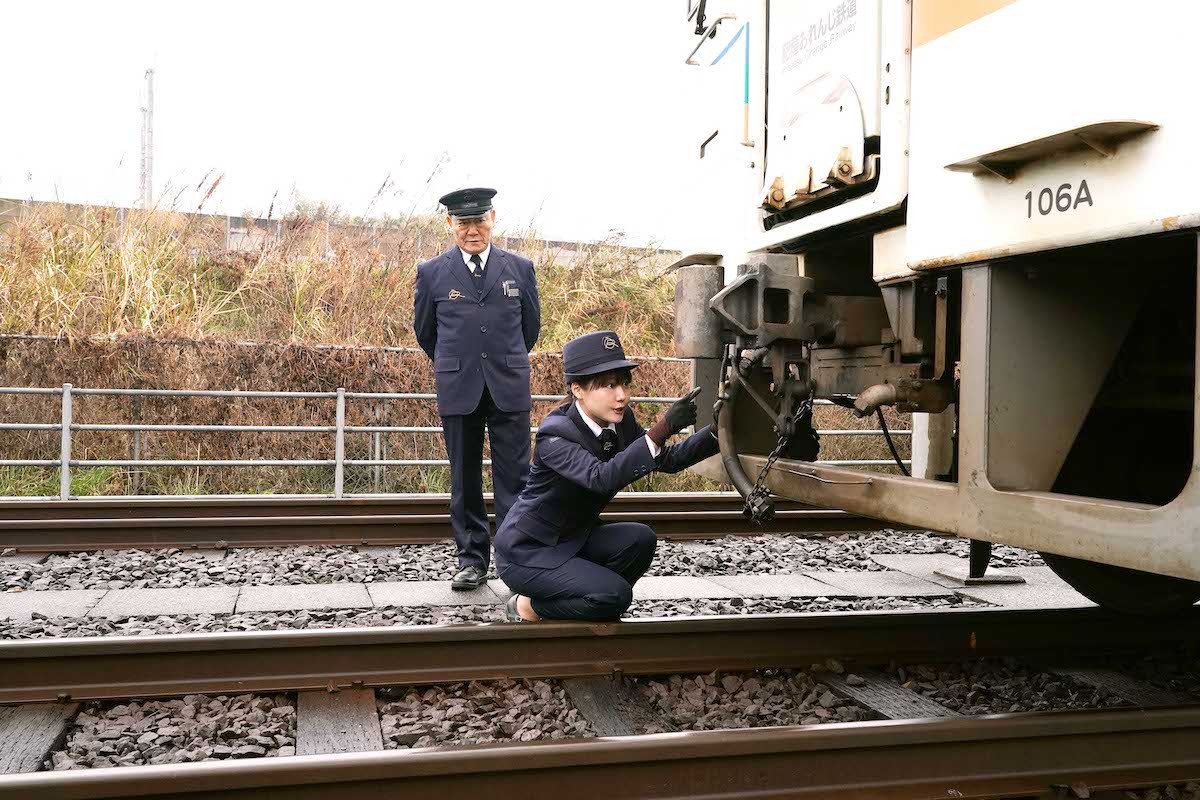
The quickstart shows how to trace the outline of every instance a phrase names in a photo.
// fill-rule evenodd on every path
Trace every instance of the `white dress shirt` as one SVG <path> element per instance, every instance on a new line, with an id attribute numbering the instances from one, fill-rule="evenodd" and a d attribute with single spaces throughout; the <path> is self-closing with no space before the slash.
<path id="1" fill-rule="evenodd" d="M 598 439 L 602 431 L 606 429 L 615 431 L 615 424 L 609 422 L 603 427 L 589 416 L 577 399 L 575 403 L 576 408 L 584 422 Z M 651 440 L 648 435 L 644 436 L 651 454 L 655 459 L 659 454 L 659 447 Z"/>
<path id="2" fill-rule="evenodd" d="M 479 255 L 481 262 L 481 269 L 486 268 L 491 248 L 490 243 Z M 459 248 L 464 261 L 469 271 L 474 272 L 475 266 L 471 260 L 471 254 Z"/>

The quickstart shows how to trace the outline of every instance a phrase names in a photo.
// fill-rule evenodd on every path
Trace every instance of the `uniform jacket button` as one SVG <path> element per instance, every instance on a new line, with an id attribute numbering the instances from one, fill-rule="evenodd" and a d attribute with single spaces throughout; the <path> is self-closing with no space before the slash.
<path id="1" fill-rule="evenodd" d="M 486 359 L 488 356 L 489 355 L 485 352 L 481 354 L 481 358 Z"/>
<path id="2" fill-rule="evenodd" d="M 485 326 L 481 326 L 480 329 L 480 331 L 486 333 L 487 331 L 487 327 Z"/>
<path id="3" fill-rule="evenodd" d="M 484 307 L 485 303 L 482 301 L 481 301 L 478 303 L 479 307 Z"/>

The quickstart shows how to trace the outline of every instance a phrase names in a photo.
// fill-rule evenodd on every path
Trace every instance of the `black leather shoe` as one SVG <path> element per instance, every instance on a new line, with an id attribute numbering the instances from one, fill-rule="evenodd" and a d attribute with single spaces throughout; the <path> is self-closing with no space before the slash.
<path id="1" fill-rule="evenodd" d="M 460 591 L 473 590 L 478 588 L 486 582 L 486 573 L 478 567 L 474 566 L 469 566 L 462 569 L 453 576 L 452 583 L 452 589 Z"/>

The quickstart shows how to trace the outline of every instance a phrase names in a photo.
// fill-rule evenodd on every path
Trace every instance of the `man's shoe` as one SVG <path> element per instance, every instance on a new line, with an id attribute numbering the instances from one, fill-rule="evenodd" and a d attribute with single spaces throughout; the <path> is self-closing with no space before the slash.
<path id="1" fill-rule="evenodd" d="M 452 583 L 452 590 L 464 591 L 477 589 L 486 582 L 486 573 L 478 567 L 474 566 L 469 566 L 462 569 L 453 576 Z"/>

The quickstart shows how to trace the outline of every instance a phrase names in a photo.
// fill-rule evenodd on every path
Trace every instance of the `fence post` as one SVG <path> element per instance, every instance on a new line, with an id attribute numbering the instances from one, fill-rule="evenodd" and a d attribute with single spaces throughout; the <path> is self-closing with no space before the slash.
<path id="1" fill-rule="evenodd" d="M 132 438 L 132 460 L 137 461 L 141 460 L 141 430 L 134 430 Z M 131 417 L 134 424 L 140 424 L 142 420 L 141 415 L 141 395 L 135 395 L 132 399 Z M 139 467 L 133 467 L 132 472 L 132 481 L 134 494 L 139 496 L 142 492 L 142 481 L 143 475 Z"/>
<path id="2" fill-rule="evenodd" d="M 71 495 L 71 484 L 70 471 L 71 449 L 72 401 L 72 383 L 64 383 L 62 388 L 60 461 L 60 500 L 69 500 Z"/>
<path id="3" fill-rule="evenodd" d="M 377 431 L 372 433 L 372 460 L 382 460 L 382 434 Z M 382 475 L 382 468 L 379 464 L 372 467 L 372 492 L 378 494 L 380 490 Z M 374 405 L 374 418 L 376 426 L 381 425 L 382 411 L 382 403 L 377 401 Z"/>
<path id="4" fill-rule="evenodd" d="M 334 494 L 335 498 L 343 497 L 344 479 L 345 425 L 345 389 L 340 387 L 337 390 L 335 432 L 335 481 Z"/>

